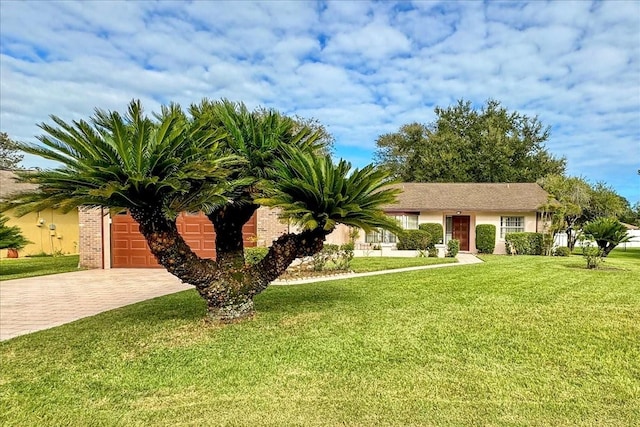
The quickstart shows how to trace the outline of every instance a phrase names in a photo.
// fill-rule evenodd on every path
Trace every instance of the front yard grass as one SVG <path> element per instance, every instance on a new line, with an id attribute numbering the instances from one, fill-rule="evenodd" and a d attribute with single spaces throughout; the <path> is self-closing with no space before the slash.
<path id="1" fill-rule="evenodd" d="M 44 257 L 26 257 L 15 259 L 0 259 L 0 281 L 30 277 L 76 271 L 78 270 L 79 255 L 66 255 L 68 256 Z"/>
<path id="2" fill-rule="evenodd" d="M 457 262 L 457 259 L 453 258 L 441 258 L 419 257 L 356 257 L 351 261 L 350 268 L 357 273 L 384 270 L 431 265 Z"/>
<path id="3" fill-rule="evenodd" d="M 629 256 L 614 252 L 600 270 L 585 270 L 582 257 L 485 256 L 486 263 L 293 286 L 273 286 L 256 298 L 257 315 L 249 321 L 224 326 L 204 324 L 205 305 L 192 290 L 140 303 L 66 325 L 0 343 L 0 410 L 3 425 L 76 426 L 192 426 L 225 425 L 288 426 L 452 425 L 619 426 L 640 425 L 640 252 Z"/>

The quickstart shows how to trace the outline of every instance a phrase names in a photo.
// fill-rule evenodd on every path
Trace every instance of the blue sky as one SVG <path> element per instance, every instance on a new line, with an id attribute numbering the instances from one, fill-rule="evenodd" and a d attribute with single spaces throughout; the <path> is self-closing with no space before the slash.
<path id="1" fill-rule="evenodd" d="M 249 107 L 268 106 L 289 114 L 318 118 L 336 138 L 336 154 L 360 167 L 372 161 L 376 138 L 412 121 L 431 123 L 435 106 L 447 107 L 462 97 L 479 107 L 491 97 L 510 109 L 536 117 L 552 128 L 547 147 L 554 155 L 568 157 L 568 174 L 584 176 L 592 182 L 604 181 L 633 203 L 640 200 L 640 36 L 640 1 L 623 1 L 488 2 L 454 1 L 387 2 L 347 1 L 313 2 L 294 1 L 242 2 L 205 1 L 185 2 L 47 1 L 34 2 L 0 1 L 0 130 L 19 140 L 33 140 L 40 132 L 36 125 L 54 114 L 66 120 L 87 118 L 96 107 L 123 111 L 131 98 L 140 98 L 149 112 L 172 100 L 185 106 L 204 97 L 244 101 Z M 44 166 L 35 159 L 27 158 L 26 166 Z"/>

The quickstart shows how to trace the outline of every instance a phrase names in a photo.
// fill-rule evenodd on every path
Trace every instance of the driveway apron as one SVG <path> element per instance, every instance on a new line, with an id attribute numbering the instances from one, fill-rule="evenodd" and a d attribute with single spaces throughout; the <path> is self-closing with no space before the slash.
<path id="1" fill-rule="evenodd" d="M 4 281 L 0 283 L 0 340 L 5 340 L 32 332 L 49 328 L 71 322 L 75 320 L 138 302 L 192 288 L 162 269 L 113 269 L 111 270 L 91 270 Z"/>

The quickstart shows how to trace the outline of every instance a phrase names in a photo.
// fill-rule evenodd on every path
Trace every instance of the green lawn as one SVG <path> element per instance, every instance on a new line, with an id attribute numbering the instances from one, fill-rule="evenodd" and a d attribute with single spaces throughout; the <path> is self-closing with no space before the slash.
<path id="1" fill-rule="evenodd" d="M 252 320 L 224 326 L 203 324 L 204 305 L 192 290 L 134 305 L 62 326 L 0 343 L 0 412 L 3 425 L 74 426 L 246 426 L 492 425 L 497 426 L 640 426 L 640 250 L 630 253 L 614 252 L 600 270 L 586 270 L 581 256 L 563 258 L 486 256 L 486 263 L 295 286 L 272 286 L 256 300 L 257 315 Z"/>
<path id="2" fill-rule="evenodd" d="M 439 258 L 417 257 L 406 258 L 398 257 L 355 257 L 351 262 L 350 268 L 357 273 L 373 271 L 411 267 L 457 262 L 456 258 Z"/>
<path id="3" fill-rule="evenodd" d="M 27 257 L 15 259 L 4 259 L 0 260 L 0 280 L 6 280 L 29 277 L 53 274 L 74 271 L 78 270 L 79 255 L 67 255 L 69 256 L 47 257 Z"/>

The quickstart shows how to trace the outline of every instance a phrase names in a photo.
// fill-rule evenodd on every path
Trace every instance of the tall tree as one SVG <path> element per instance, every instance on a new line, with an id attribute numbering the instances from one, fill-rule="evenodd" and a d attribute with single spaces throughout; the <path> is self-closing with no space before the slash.
<path id="1" fill-rule="evenodd" d="M 536 117 L 532 118 L 517 112 L 508 112 L 498 101 L 490 100 L 479 111 L 473 108 L 471 102 L 461 100 L 455 105 L 447 108 L 435 107 L 436 120 L 430 124 L 413 123 L 402 126 L 398 132 L 382 135 L 377 139 L 376 163 L 387 170 L 398 180 L 413 182 L 533 182 L 549 174 L 564 174 L 566 159 L 555 157 L 546 150 L 544 143 L 549 139 L 549 131 Z"/>
<path id="2" fill-rule="evenodd" d="M 39 138 L 42 145 L 18 144 L 23 151 L 62 163 L 57 169 L 22 174 L 22 179 L 39 185 L 38 192 L 16 195 L 22 212 L 41 210 L 46 207 L 69 209 L 82 205 L 129 209 L 151 251 L 161 265 L 184 282 L 192 284 L 207 303 L 211 319 L 230 320 L 253 313 L 253 297 L 263 290 L 297 258 L 311 255 L 321 250 L 326 236 L 340 223 L 371 229 L 375 226 L 397 231 L 399 227 L 378 208 L 395 200 L 396 191 L 386 188 L 387 175 L 371 166 L 353 170 L 347 162 L 334 163 L 323 153 L 324 144 L 318 142 L 322 136 L 310 128 L 273 110 L 259 109 L 251 112 L 243 105 L 224 100 L 216 102 L 205 100 L 190 107 L 188 114 L 176 105 L 168 106 L 152 118 L 145 116 L 138 101 L 131 102 L 126 115 L 98 110 L 90 120 L 68 123 L 52 115 L 55 125 L 41 124 L 45 134 Z M 256 264 L 245 264 L 242 228 L 261 204 L 282 209 L 283 217 L 300 224 L 302 232 L 282 235 L 273 243 L 264 259 Z M 216 232 L 216 259 L 203 259 L 194 253 L 178 232 L 175 219 L 179 211 L 205 211 Z"/>
<path id="3" fill-rule="evenodd" d="M 11 140 L 8 134 L 4 132 L 0 132 L 0 168 L 7 169 L 17 169 L 19 165 L 23 158 L 23 156 L 20 152 L 14 141 Z"/>
<path id="4" fill-rule="evenodd" d="M 618 194 L 614 189 L 603 182 L 598 182 L 592 186 L 590 200 L 589 204 L 585 211 L 585 216 L 587 220 L 592 220 L 601 217 L 611 217 L 618 218 L 624 215 L 629 210 L 629 202 L 623 197 Z"/>
<path id="5" fill-rule="evenodd" d="M 554 203 L 554 216 L 555 220 L 554 225 L 558 230 L 563 230 L 567 233 L 568 247 L 573 251 L 577 238 L 577 232 L 585 221 L 585 212 L 588 208 L 591 201 L 592 191 L 591 187 L 583 178 L 577 177 L 567 177 L 563 175 L 550 175 L 537 181 L 547 192 L 553 196 L 558 203 Z"/>

